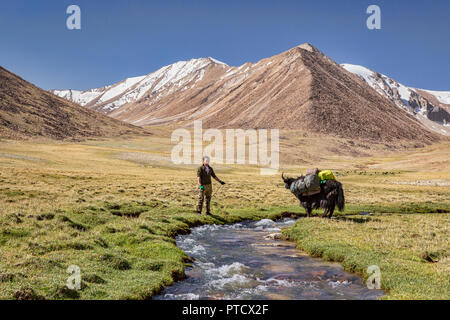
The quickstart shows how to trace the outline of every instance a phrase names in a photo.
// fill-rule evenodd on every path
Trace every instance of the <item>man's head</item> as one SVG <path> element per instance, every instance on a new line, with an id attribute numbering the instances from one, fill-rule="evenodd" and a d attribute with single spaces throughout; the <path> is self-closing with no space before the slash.
<path id="1" fill-rule="evenodd" d="M 203 165 L 208 166 L 210 162 L 210 157 L 208 156 L 204 156 L 203 159 Z"/>

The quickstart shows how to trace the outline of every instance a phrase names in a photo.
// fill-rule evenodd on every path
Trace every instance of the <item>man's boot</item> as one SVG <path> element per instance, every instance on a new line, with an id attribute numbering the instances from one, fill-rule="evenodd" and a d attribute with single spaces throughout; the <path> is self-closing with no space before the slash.
<path id="1" fill-rule="evenodd" d="M 202 212 L 202 205 L 200 205 L 198 204 L 196 208 L 196 212 L 199 214 L 203 213 Z"/>

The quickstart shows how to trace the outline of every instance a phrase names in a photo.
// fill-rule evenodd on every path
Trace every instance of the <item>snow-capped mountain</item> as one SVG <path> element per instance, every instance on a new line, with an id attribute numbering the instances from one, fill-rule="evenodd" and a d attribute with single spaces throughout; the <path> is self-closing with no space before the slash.
<path id="1" fill-rule="evenodd" d="M 408 87 L 387 76 L 359 65 L 345 64 L 340 65 L 350 72 L 356 75 L 362 79 L 380 94 L 392 101 L 399 107 L 411 114 L 415 116 L 429 128 L 444 134 L 450 135 L 450 92 L 446 92 L 434 91 Z"/>
<path id="2" fill-rule="evenodd" d="M 160 69 L 145 76 L 130 78 L 107 87 L 80 92 L 71 90 L 55 90 L 53 93 L 79 103 L 88 108 L 105 113 L 114 118 L 140 126 L 170 124 L 178 126 L 189 126 L 196 120 L 202 120 L 204 128 L 263 128 L 298 129 L 352 139 L 357 138 L 380 142 L 391 143 L 396 140 L 431 142 L 439 139 L 438 135 L 429 131 L 412 115 L 398 108 L 395 103 L 375 91 L 360 78 L 349 72 L 310 44 L 303 44 L 281 53 L 254 63 L 248 62 L 238 67 L 229 66 L 212 58 L 204 58 L 178 62 Z"/>
<path id="3" fill-rule="evenodd" d="M 85 91 L 69 90 L 50 90 L 56 95 L 79 104 L 104 113 L 108 114 L 127 103 L 135 102 L 141 99 L 149 99 L 156 100 L 175 91 L 184 90 L 202 80 L 207 70 L 215 69 L 225 72 L 229 67 L 224 63 L 212 58 L 200 58 L 187 61 L 180 61 L 170 65 L 144 76 L 129 78 L 115 84 L 100 88 Z"/>

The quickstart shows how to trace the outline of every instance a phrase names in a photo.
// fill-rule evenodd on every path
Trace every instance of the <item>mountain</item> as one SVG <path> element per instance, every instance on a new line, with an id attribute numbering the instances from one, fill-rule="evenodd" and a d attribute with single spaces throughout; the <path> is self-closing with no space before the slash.
<path id="1" fill-rule="evenodd" d="M 398 108 L 395 103 L 379 94 L 363 80 L 346 70 L 310 44 L 303 44 L 282 53 L 255 63 L 246 63 L 239 67 L 232 67 L 211 58 L 191 60 L 170 65 L 146 76 L 128 79 L 108 87 L 81 92 L 67 91 L 52 91 L 56 94 L 69 98 L 74 97 L 88 108 L 104 112 L 112 117 L 137 125 L 174 124 L 180 126 L 189 126 L 195 120 L 202 120 L 204 127 L 217 128 L 233 127 L 238 128 L 264 128 L 299 129 L 353 139 L 357 138 L 374 141 L 383 141 L 404 140 L 430 142 L 439 139 L 438 135 L 429 131 L 413 116 Z"/>
<path id="2" fill-rule="evenodd" d="M 424 125 L 433 130 L 446 135 L 450 135 L 450 92 L 445 92 L 433 91 L 408 87 L 387 76 L 359 65 L 346 64 L 342 64 L 342 67 L 358 76 L 379 93 L 396 104 L 400 108 L 413 115 L 421 121 Z"/>
<path id="3" fill-rule="evenodd" d="M 49 90 L 54 94 L 79 104 L 103 113 L 108 114 L 125 104 L 135 102 L 142 99 L 150 103 L 150 101 L 156 101 L 169 93 L 185 90 L 187 85 L 194 85 L 203 79 L 205 73 L 219 73 L 225 69 L 227 65 L 219 61 L 212 58 L 201 58 L 188 61 L 180 61 L 171 65 L 163 67 L 157 71 L 144 76 L 129 78 L 115 84 L 101 88 L 93 89 L 85 91 L 69 90 Z"/>
<path id="4" fill-rule="evenodd" d="M 80 139 L 88 137 L 101 137 L 143 133 L 143 129 L 121 122 L 58 97 L 37 87 L 5 69 L 0 66 L 0 137 L 23 139 L 33 137 L 43 137 L 55 139 Z"/>

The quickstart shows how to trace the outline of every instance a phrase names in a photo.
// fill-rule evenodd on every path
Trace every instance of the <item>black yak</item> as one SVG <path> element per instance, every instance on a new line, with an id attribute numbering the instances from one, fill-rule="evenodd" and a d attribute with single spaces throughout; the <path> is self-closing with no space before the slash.
<path id="1" fill-rule="evenodd" d="M 339 211 L 343 211 L 345 204 L 344 192 L 341 183 L 335 180 L 327 180 L 326 183 L 321 184 L 319 193 L 313 195 L 309 195 L 295 194 L 300 201 L 301 206 L 305 207 L 307 217 L 310 217 L 312 210 L 316 209 L 321 208 L 325 209 L 322 217 L 326 217 L 331 218 L 337 205 Z M 283 173 L 282 178 L 285 184 L 286 189 L 291 189 L 291 184 L 299 179 L 303 179 L 304 175 L 296 178 L 285 178 Z"/>

